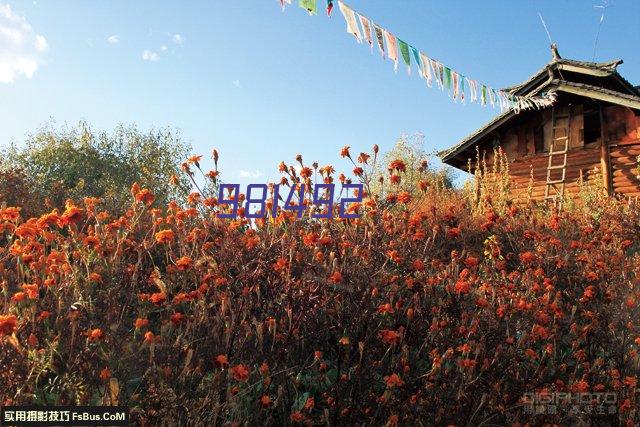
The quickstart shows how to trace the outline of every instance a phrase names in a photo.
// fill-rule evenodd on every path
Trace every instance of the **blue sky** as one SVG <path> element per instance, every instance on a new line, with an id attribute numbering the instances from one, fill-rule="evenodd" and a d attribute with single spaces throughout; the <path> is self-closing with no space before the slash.
<path id="1" fill-rule="evenodd" d="M 450 147 L 500 111 L 453 102 L 440 89 L 428 88 L 415 72 L 409 78 L 401 64 L 397 75 L 391 63 L 345 32 L 345 21 L 336 6 L 330 19 L 324 13 L 311 17 L 294 2 L 283 14 L 277 0 L 153 1 L 0 1 L 0 144 L 24 141 L 24 135 L 52 119 L 60 126 L 87 120 L 94 129 L 112 129 L 118 122 L 133 123 L 144 129 L 169 125 L 179 129 L 197 153 L 208 155 L 215 146 L 221 153 L 221 167 L 226 182 L 264 182 L 275 177 L 280 159 L 290 162 L 300 152 L 307 163 L 334 164 L 338 170 L 351 170 L 338 154 L 341 147 L 349 144 L 355 152 L 367 150 L 374 144 L 388 150 L 400 134 L 424 133 L 428 152 Z M 505 1 L 350 0 L 349 5 L 424 52 L 465 75 L 497 88 L 523 81 L 550 59 L 549 42 L 537 14 L 541 12 L 564 58 L 591 60 L 601 10 L 593 7 L 603 0 Z M 619 70 L 634 84 L 640 84 L 640 2 L 636 0 L 612 0 L 602 27 L 595 60 L 625 59 Z M 14 25 L 30 43 L 7 46 L 9 33 L 2 34 L 2 27 Z"/>

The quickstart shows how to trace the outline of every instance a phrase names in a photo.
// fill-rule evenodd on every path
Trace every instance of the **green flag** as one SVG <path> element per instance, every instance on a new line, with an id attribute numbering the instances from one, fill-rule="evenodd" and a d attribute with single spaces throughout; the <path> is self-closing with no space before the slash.
<path id="1" fill-rule="evenodd" d="M 482 85 L 482 89 L 481 100 L 482 105 L 486 105 L 487 101 L 487 87 L 484 85 Z"/>
<path id="2" fill-rule="evenodd" d="M 444 87 L 448 88 L 446 89 L 451 89 L 452 78 L 451 69 L 447 67 L 444 67 Z"/>
<path id="3" fill-rule="evenodd" d="M 399 47 L 404 61 L 407 66 L 410 67 L 410 58 L 409 47 L 407 43 L 399 39 L 398 38 Z"/>
<path id="4" fill-rule="evenodd" d="M 308 11 L 310 15 L 314 15 L 317 14 L 317 0 L 299 0 L 299 6 L 304 9 Z"/>

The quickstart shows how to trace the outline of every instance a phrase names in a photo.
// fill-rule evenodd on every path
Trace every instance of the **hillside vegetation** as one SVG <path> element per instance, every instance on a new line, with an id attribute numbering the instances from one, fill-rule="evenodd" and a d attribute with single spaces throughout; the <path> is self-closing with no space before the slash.
<path id="1" fill-rule="evenodd" d="M 562 210 L 510 201 L 506 182 L 479 176 L 466 190 L 455 190 L 427 174 L 410 191 L 400 185 L 408 172 L 403 160 L 391 161 L 380 183 L 381 193 L 349 208 L 362 214 L 360 219 L 312 220 L 289 211 L 250 223 L 245 217 L 227 221 L 214 216 L 221 209 L 211 190 L 218 187 L 218 152 L 214 152 L 216 169 L 203 173 L 210 189 L 155 207 L 153 189 L 131 186 L 130 205 L 122 217 L 105 210 L 99 199 L 69 200 L 65 208 L 31 218 L 22 216 L 19 205 L 0 208 L 0 401 L 4 404 L 129 404 L 134 422 L 149 425 L 190 421 L 210 425 L 354 425 L 471 425 L 540 422 L 572 424 L 589 420 L 613 425 L 638 423 L 637 384 L 640 338 L 640 213 L 636 202 L 607 197 L 590 188 Z M 615 392 L 615 414 L 569 414 L 567 408 L 537 418 L 524 410 L 523 394 L 531 392 Z M 297 166 L 281 164 L 283 183 L 347 181 L 330 166 L 305 165 L 299 156 Z M 353 175 L 368 188 L 378 148 L 354 158 L 346 146 L 341 155 L 354 165 Z M 188 178 L 200 172 L 200 156 L 193 156 L 181 167 Z"/>

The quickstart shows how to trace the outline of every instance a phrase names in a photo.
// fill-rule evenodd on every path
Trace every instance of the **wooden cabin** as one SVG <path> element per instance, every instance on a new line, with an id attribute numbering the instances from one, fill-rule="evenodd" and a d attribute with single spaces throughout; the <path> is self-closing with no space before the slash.
<path id="1" fill-rule="evenodd" d="M 516 198 L 529 195 L 534 200 L 559 199 L 576 193 L 579 188 L 578 180 L 602 186 L 610 194 L 620 194 L 636 197 L 640 195 L 640 87 L 633 85 L 618 73 L 617 68 L 621 60 L 604 63 L 583 62 L 561 58 L 556 48 L 552 46 L 552 60 L 522 84 L 503 90 L 514 95 L 527 97 L 555 91 L 557 99 L 553 106 L 540 110 L 506 111 L 451 148 L 439 154 L 443 162 L 462 170 L 474 169 L 479 154 L 491 166 L 496 148 L 501 148 L 507 159 L 511 185 L 510 190 Z"/>

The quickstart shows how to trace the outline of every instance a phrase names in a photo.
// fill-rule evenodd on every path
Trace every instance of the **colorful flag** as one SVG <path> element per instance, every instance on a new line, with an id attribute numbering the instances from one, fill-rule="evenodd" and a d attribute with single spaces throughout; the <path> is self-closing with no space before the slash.
<path id="1" fill-rule="evenodd" d="M 299 0 L 299 7 L 303 8 L 309 12 L 309 15 L 313 15 L 317 14 L 317 0 Z"/>
<path id="2" fill-rule="evenodd" d="M 469 82 L 470 92 L 470 100 L 472 103 L 477 101 L 477 82 L 471 79 L 467 78 L 468 84 Z"/>
<path id="3" fill-rule="evenodd" d="M 388 57 L 394 62 L 394 69 L 397 73 L 398 61 L 398 55 L 397 40 L 395 36 L 391 33 L 388 30 L 384 29 L 384 34 L 386 41 L 388 53 Z"/>
<path id="4" fill-rule="evenodd" d="M 421 62 L 418 50 L 414 47 L 410 45 L 410 49 L 413 55 L 414 60 L 416 64 L 416 68 L 418 69 L 418 73 L 421 78 L 423 77 L 422 71 Z"/>
<path id="5" fill-rule="evenodd" d="M 465 78 L 463 75 L 459 75 L 460 89 L 460 93 L 459 93 L 461 101 L 463 104 L 465 101 Z"/>
<path id="6" fill-rule="evenodd" d="M 429 59 L 430 64 L 433 71 L 436 82 L 439 88 L 443 89 L 441 74 L 440 64 L 436 61 L 432 59 Z"/>
<path id="7" fill-rule="evenodd" d="M 410 76 L 411 72 L 411 62 L 410 58 L 409 45 L 401 39 L 397 39 L 398 41 L 399 47 L 404 61 L 408 68 L 408 73 Z"/>
<path id="8" fill-rule="evenodd" d="M 421 52 L 420 51 L 420 55 L 422 67 L 421 68 L 423 77 L 426 79 L 427 85 L 428 87 L 432 87 L 432 82 L 431 65 L 430 67 L 431 60 L 425 55 Z"/>
<path id="9" fill-rule="evenodd" d="M 454 101 L 458 98 L 459 94 L 459 76 L 457 72 L 453 71 L 452 71 L 451 75 L 452 79 L 453 95 L 452 93 Z"/>
<path id="10" fill-rule="evenodd" d="M 494 89 L 490 88 L 488 88 L 489 94 L 489 100 L 492 107 L 495 106 L 495 100 L 496 102 L 495 93 Z"/>
<path id="11" fill-rule="evenodd" d="M 444 66 L 444 87 L 445 87 L 449 90 L 453 89 L 452 88 L 452 70 L 448 67 Z"/>
<path id="12" fill-rule="evenodd" d="M 356 18 L 355 12 L 347 6 L 341 1 L 338 1 L 339 8 L 345 19 L 347 26 L 347 32 L 354 35 L 359 44 L 362 42 L 362 36 L 359 29 Z"/>
<path id="13" fill-rule="evenodd" d="M 481 103 L 484 107 L 487 103 L 487 88 L 483 83 L 481 90 Z"/>
<path id="14" fill-rule="evenodd" d="M 291 4 L 291 0 L 279 0 L 283 11 L 285 10 L 285 3 L 289 4 L 289 5 Z"/>
<path id="15" fill-rule="evenodd" d="M 327 2 L 327 15 L 330 16 L 333 8 L 333 0 L 326 0 Z"/>
<path id="16" fill-rule="evenodd" d="M 378 25 L 374 23 L 373 25 L 375 34 L 376 36 L 377 44 L 383 58 L 385 57 L 385 51 L 383 37 L 383 30 Z"/>
<path id="17" fill-rule="evenodd" d="M 364 39 L 369 43 L 370 47 L 373 47 L 373 43 L 371 31 L 371 24 L 368 18 L 358 14 L 359 19 L 363 30 Z"/>

